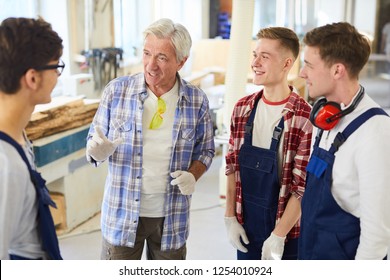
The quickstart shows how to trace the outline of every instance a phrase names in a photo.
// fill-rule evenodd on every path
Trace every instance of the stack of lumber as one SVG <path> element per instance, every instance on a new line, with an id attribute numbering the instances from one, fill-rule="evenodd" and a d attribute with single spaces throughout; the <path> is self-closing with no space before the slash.
<path id="1" fill-rule="evenodd" d="M 91 123 L 95 114 L 99 104 L 99 100 L 95 99 L 84 99 L 81 97 L 56 97 L 51 103 L 44 105 L 38 105 L 35 110 L 26 129 L 27 136 L 30 140 L 34 140 L 58 133 L 64 131 L 82 126 Z"/>

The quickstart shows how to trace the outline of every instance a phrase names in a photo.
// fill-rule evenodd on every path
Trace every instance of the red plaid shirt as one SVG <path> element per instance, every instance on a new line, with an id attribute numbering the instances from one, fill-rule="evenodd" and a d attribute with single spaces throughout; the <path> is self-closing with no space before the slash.
<path id="1" fill-rule="evenodd" d="M 284 139 L 281 184 L 279 196 L 277 216 L 277 223 L 283 214 L 290 196 L 293 195 L 301 201 L 305 188 L 306 168 L 310 154 L 312 131 L 312 125 L 309 119 L 311 108 L 307 102 L 297 94 L 292 92 L 283 110 L 284 118 Z M 229 146 L 226 158 L 226 175 L 234 173 L 236 184 L 236 215 L 238 220 L 241 224 L 244 222 L 242 212 L 242 188 L 239 169 L 238 157 L 241 146 L 244 142 L 245 125 L 248 120 L 256 99 L 261 97 L 262 91 L 241 98 L 236 104 L 232 114 L 230 132 Z M 288 239 L 299 237 L 300 219 L 287 236 Z"/>

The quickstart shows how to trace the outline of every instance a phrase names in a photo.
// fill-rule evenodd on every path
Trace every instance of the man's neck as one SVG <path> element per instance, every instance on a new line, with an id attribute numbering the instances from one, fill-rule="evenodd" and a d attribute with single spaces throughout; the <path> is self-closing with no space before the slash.
<path id="1" fill-rule="evenodd" d="M 23 130 L 24 130 L 30 120 L 34 108 L 33 106 L 29 106 L 26 100 L 15 95 L 7 95 L 3 93 L 0 93 L 0 130 L 4 132 L 21 144 L 24 144 Z"/>
<path id="2" fill-rule="evenodd" d="M 288 86 L 287 81 L 286 83 L 280 84 L 273 86 L 265 86 L 264 89 L 263 93 L 265 98 L 269 101 L 272 102 L 279 102 L 284 100 L 290 95 L 291 91 L 290 87 Z"/>

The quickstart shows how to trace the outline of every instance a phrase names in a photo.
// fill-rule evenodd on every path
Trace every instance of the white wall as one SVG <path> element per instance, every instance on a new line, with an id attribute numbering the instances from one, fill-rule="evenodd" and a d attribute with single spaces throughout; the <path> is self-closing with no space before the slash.
<path id="1" fill-rule="evenodd" d="M 355 0 L 355 4 L 354 15 L 353 23 L 357 29 L 368 34 L 372 36 L 374 36 L 375 32 L 376 20 L 376 9 L 377 1 L 357 0 Z"/>

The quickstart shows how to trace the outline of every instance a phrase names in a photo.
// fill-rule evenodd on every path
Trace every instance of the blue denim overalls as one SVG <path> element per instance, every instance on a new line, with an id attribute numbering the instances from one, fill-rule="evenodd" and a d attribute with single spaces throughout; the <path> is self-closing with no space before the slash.
<path id="1" fill-rule="evenodd" d="M 354 260 L 359 243 L 360 229 L 360 219 L 342 209 L 335 200 L 331 192 L 332 178 L 332 171 L 335 158 L 335 153 L 351 134 L 355 131 L 367 120 L 376 115 L 387 115 L 381 108 L 372 108 L 363 113 L 348 125 L 343 132 L 339 132 L 336 136 L 328 152 L 318 146 L 320 142 L 323 130 L 319 130 L 316 139 L 313 152 L 307 167 L 307 176 L 306 187 L 302 202 L 301 233 L 300 231 L 298 257 L 299 259 L 328 260 L 332 259 L 337 260 Z"/>
<path id="2" fill-rule="evenodd" d="M 244 143 L 241 147 L 238 158 L 240 169 L 240 174 L 242 186 L 242 201 L 244 224 L 244 228 L 250 243 L 244 246 L 248 249 L 247 254 L 237 250 L 237 258 L 241 260 L 257 260 L 261 259 L 262 246 L 265 240 L 269 237 L 275 226 L 280 188 L 280 183 L 278 173 L 277 155 L 279 143 L 284 127 L 284 119 L 282 117 L 278 125 L 274 129 L 272 141 L 269 149 L 260 148 L 252 145 L 252 137 L 253 123 L 259 99 L 254 102 L 255 104 L 250 116 L 245 127 Z M 290 252 L 290 249 L 285 250 L 287 256 Z M 296 258 L 296 245 L 295 247 L 295 260 Z"/>
<path id="3" fill-rule="evenodd" d="M 0 131 L 0 139 L 3 140 L 13 146 L 18 152 L 29 169 L 31 181 L 32 181 L 36 189 L 38 202 L 39 204 L 38 213 L 39 231 L 41 236 L 42 242 L 42 248 L 47 254 L 50 259 L 57 260 L 62 260 L 61 256 L 54 224 L 52 216 L 50 211 L 49 206 L 56 207 L 55 203 L 51 199 L 48 190 L 46 186 L 45 181 L 38 172 L 32 169 L 28 160 L 21 146 L 13 139 L 6 134 Z M 10 260 L 24 260 L 27 259 L 21 256 L 10 255 Z"/>

